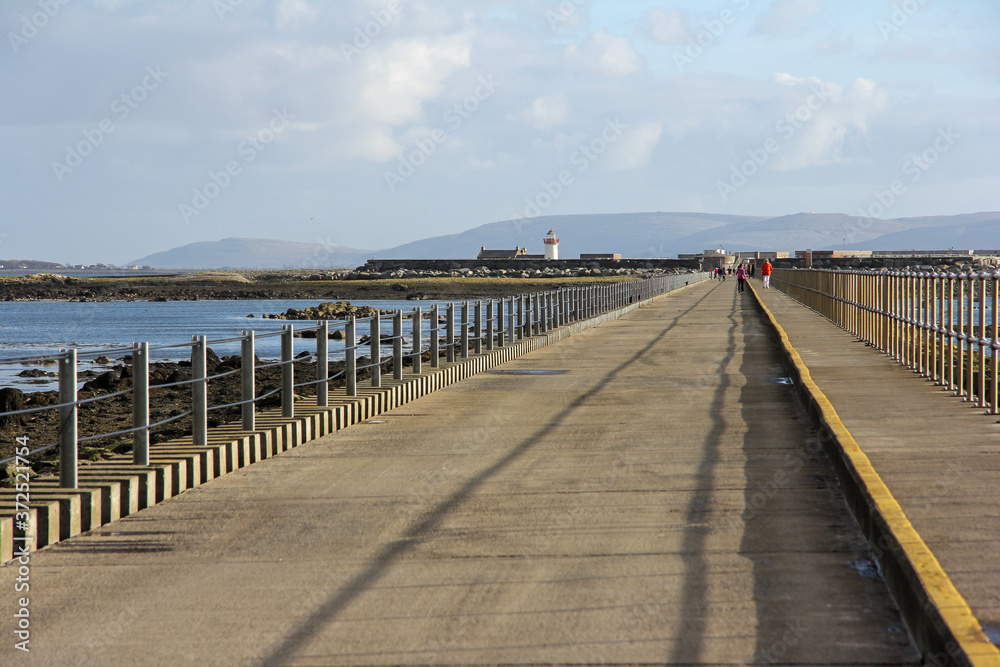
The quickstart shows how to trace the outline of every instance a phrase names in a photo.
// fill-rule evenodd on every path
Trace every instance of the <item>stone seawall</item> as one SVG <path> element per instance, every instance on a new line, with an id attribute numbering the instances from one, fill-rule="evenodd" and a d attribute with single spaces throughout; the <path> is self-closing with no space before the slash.
<path id="1" fill-rule="evenodd" d="M 949 256 L 934 257 L 924 256 L 909 257 L 898 256 L 894 257 L 877 257 L 855 258 L 848 257 L 826 258 L 814 258 L 812 268 L 847 270 L 902 270 L 925 271 L 946 271 L 991 270 L 998 265 L 1000 258 L 983 256 L 967 256 L 963 257 Z M 775 268 L 806 268 L 805 258 L 786 258 L 773 261 Z"/>
<path id="2" fill-rule="evenodd" d="M 639 259 L 566 259 L 554 260 L 530 259 L 373 259 L 357 269 L 360 272 L 381 273 L 405 270 L 416 272 L 431 272 L 474 271 L 483 270 L 491 272 L 508 271 L 508 272 L 543 271 L 547 269 L 554 271 L 572 271 L 600 269 L 650 270 L 700 270 L 698 260 L 662 259 Z"/>

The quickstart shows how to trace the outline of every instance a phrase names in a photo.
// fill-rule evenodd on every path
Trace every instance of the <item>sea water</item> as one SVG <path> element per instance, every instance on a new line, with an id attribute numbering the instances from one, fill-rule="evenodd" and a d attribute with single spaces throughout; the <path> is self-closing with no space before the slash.
<path id="1" fill-rule="evenodd" d="M 99 352 L 116 361 L 129 352 L 133 342 L 149 342 L 152 361 L 176 361 L 190 358 L 190 347 L 165 348 L 169 346 L 191 342 L 192 336 L 206 335 L 213 351 L 221 357 L 240 353 L 240 342 L 214 343 L 210 341 L 240 336 L 243 330 L 253 330 L 259 335 L 280 331 L 283 325 L 292 324 L 298 329 L 311 328 L 316 322 L 261 319 L 264 314 L 284 313 L 289 308 L 301 309 L 317 305 L 320 300 L 234 300 L 102 302 L 28 301 L 0 302 L 0 386 L 16 386 L 26 391 L 55 388 L 55 379 L 18 377 L 18 373 L 32 367 L 54 372 L 55 367 L 4 363 L 4 359 L 56 354 L 60 349 L 76 348 L 81 356 L 79 370 L 106 370 L 107 364 L 95 364 L 92 360 Z M 350 302 L 356 306 L 370 306 L 384 310 L 401 310 L 406 314 L 418 305 L 426 314 L 434 304 L 445 303 L 429 301 L 371 300 Z M 256 339 L 256 354 L 263 359 L 278 359 L 280 355 L 280 336 Z M 316 350 L 316 340 L 296 338 L 295 353 Z M 344 355 L 344 341 L 330 340 L 329 348 L 332 360 Z M 384 336 L 392 333 L 392 321 L 384 316 L 380 327 Z M 357 336 L 368 335 L 370 331 L 368 322 L 359 322 Z M 404 320 L 404 333 L 409 338 L 410 322 Z M 423 330 L 426 337 L 429 327 L 425 321 Z M 343 326 L 331 321 L 331 329 Z"/>

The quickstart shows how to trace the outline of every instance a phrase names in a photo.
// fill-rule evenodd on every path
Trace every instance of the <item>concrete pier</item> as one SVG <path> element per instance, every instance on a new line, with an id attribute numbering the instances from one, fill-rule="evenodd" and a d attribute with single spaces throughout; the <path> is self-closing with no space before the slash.
<path id="1" fill-rule="evenodd" d="M 2 664 L 200 665 L 473 664 L 918 664 L 919 657 L 854 520 L 820 441 L 796 399 L 780 351 L 751 294 L 739 296 L 731 281 L 703 283 L 664 297 L 651 305 L 289 451 L 186 491 L 179 496 L 31 555 L 31 654 L 14 652 L 12 637 L 0 649 Z M 13 617 L 15 567 L 0 567 L 0 616 Z"/>

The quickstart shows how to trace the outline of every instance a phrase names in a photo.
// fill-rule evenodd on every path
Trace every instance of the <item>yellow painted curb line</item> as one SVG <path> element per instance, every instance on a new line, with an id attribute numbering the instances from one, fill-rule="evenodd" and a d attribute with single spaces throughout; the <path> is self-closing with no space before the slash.
<path id="1" fill-rule="evenodd" d="M 856 483 L 871 512 L 871 517 L 858 516 L 859 507 L 852 507 L 859 523 L 866 532 L 873 551 L 884 559 L 894 555 L 902 561 L 896 564 L 913 571 L 917 581 L 908 581 L 904 571 L 898 584 L 916 584 L 917 590 L 909 591 L 921 608 L 909 614 L 910 631 L 924 655 L 925 664 L 940 665 L 953 664 L 953 660 L 977 667 L 1000 667 L 1000 651 L 986 636 L 965 600 L 955 587 L 933 553 L 910 523 L 901 507 L 838 415 L 832 404 L 812 379 L 808 368 L 792 345 L 787 335 L 751 284 L 747 281 L 758 305 L 777 334 L 803 388 L 815 404 L 820 420 L 831 432 L 849 479 L 841 479 L 841 484 Z M 883 524 L 889 539 L 875 543 L 873 520 Z M 924 621 L 925 628 L 914 627 L 913 618 Z M 884 573 L 889 569 L 884 561 L 879 563 Z"/>

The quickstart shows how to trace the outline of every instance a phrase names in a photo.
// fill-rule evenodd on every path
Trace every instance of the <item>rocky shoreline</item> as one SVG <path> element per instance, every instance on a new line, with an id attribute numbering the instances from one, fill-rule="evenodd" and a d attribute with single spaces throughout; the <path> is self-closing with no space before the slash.
<path id="1" fill-rule="evenodd" d="M 150 363 L 150 423 L 156 423 L 191 410 L 191 386 L 162 387 L 192 378 L 190 361 Z M 12 417 L 0 424 L 0 460 L 12 456 L 15 437 L 28 435 L 33 449 L 58 442 L 58 411 L 53 409 Z M 78 419 L 80 437 L 132 428 L 132 410 L 130 393 L 114 398 L 80 405 Z M 79 400 L 127 390 L 132 386 L 130 356 L 115 360 L 112 368 L 85 382 L 78 394 Z M 80 459 L 95 461 L 132 451 L 131 434 L 104 438 L 80 444 Z M 3 388 L 1 411 L 56 405 L 58 401 L 58 391 L 23 392 L 13 388 Z M 208 382 L 208 406 L 229 404 L 242 400 L 241 375 L 237 373 Z M 187 416 L 151 430 L 150 440 L 152 444 L 191 435 L 191 417 Z M 279 367 L 256 369 L 256 396 L 262 396 L 280 387 L 281 375 Z M 220 358 L 210 349 L 206 355 L 209 376 L 241 368 L 241 356 L 235 355 Z M 302 352 L 294 364 L 297 383 L 316 378 L 316 360 L 311 352 Z M 240 407 L 209 412 L 209 428 L 241 420 Z M 59 451 L 55 448 L 32 460 L 32 467 L 38 474 L 55 471 Z M 281 402 L 279 393 L 257 401 L 258 410 L 280 407 Z M 315 385 L 296 389 L 296 400 L 315 395 Z M 335 376 L 344 370 L 344 361 L 329 363 L 329 375 Z M 330 380 L 330 388 L 344 387 L 343 377 Z M 358 370 L 359 383 L 370 378 L 370 370 Z M 1 466 L 0 485 L 6 479 L 9 466 Z M 367 356 L 358 359 L 358 367 L 371 363 Z M 384 361 L 383 372 L 391 372 L 391 361 Z M 431 353 L 425 352 L 422 358 L 429 363 Z M 412 360 L 406 357 L 404 366 L 412 365 Z"/>
<path id="2" fill-rule="evenodd" d="M 593 269 L 578 275 L 558 275 L 537 271 L 482 273 L 455 271 L 440 275 L 427 275 L 410 272 L 392 272 L 384 275 L 361 272 L 310 272 L 294 271 L 272 272 L 203 272 L 172 276 L 155 276 L 78 278 L 49 273 L 23 277 L 0 277 L 0 300 L 129 301 L 161 301 L 219 299 L 238 300 L 261 299 L 315 299 L 323 301 L 405 299 L 453 300 L 503 297 L 566 286 L 647 277 L 655 272 Z"/>

